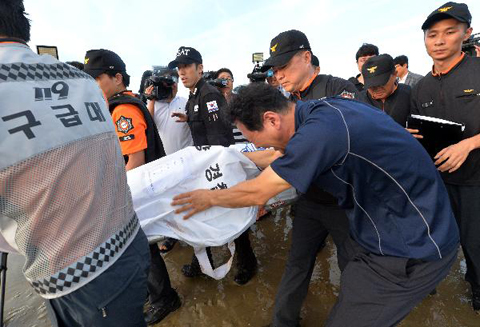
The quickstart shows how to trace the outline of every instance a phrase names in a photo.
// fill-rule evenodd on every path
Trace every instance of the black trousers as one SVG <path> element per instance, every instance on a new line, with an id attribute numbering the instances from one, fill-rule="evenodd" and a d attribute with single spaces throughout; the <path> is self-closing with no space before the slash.
<path id="1" fill-rule="evenodd" d="M 466 281 L 470 283 L 474 289 L 480 289 L 480 186 L 463 186 L 450 184 L 446 184 L 447 189 L 452 207 L 460 232 L 460 240 L 466 261 L 467 271 L 465 277 Z"/>
<path id="2" fill-rule="evenodd" d="M 448 274 L 457 257 L 457 249 L 448 254 L 444 254 L 442 259 L 435 261 L 425 261 L 421 260 L 377 255 L 368 252 L 350 238 L 344 243 L 344 247 L 351 258 L 343 272 L 341 278 L 340 292 L 337 301 L 329 315 L 326 326 L 333 327 L 353 326 L 358 327 L 382 327 L 395 326 L 407 316 L 409 312 L 429 294 Z"/>
<path id="3" fill-rule="evenodd" d="M 160 253 L 157 243 L 149 244 L 150 252 L 150 259 L 151 263 L 147 283 L 149 295 L 150 304 L 156 307 L 161 307 L 169 302 L 176 297 L 176 292 L 171 286 L 169 277 L 164 260 Z"/>
<path id="4" fill-rule="evenodd" d="M 337 247 L 337 255 L 339 266 L 342 271 L 349 260 L 343 250 L 342 245 L 349 235 L 348 219 L 344 211 L 337 206 L 326 206 L 309 200 L 302 196 L 296 203 L 296 211 L 293 223 L 291 247 L 283 276 L 278 289 L 275 302 L 273 324 L 275 326 L 297 326 L 302 305 L 307 293 L 318 252 L 327 235 L 331 235 Z"/>

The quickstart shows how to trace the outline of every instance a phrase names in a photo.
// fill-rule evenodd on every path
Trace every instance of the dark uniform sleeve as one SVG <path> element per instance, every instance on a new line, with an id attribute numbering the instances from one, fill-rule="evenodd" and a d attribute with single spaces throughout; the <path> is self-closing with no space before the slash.
<path id="1" fill-rule="evenodd" d="M 345 98 L 356 99 L 358 96 L 358 91 L 354 84 L 348 81 L 341 78 L 335 77 L 331 77 L 328 83 L 326 92 L 328 97 L 333 96 L 340 96 Z"/>
<path id="2" fill-rule="evenodd" d="M 410 110 L 410 114 L 420 114 L 420 107 L 418 99 L 418 90 L 422 83 L 422 81 L 420 81 L 413 87 L 411 93 Z"/>
<path id="3" fill-rule="evenodd" d="M 225 98 L 219 93 L 208 93 L 200 100 L 200 108 L 201 118 L 203 121 L 205 126 L 209 145 L 217 145 L 228 146 L 234 143 L 233 133 L 231 125 L 227 122 L 226 111 L 227 106 Z"/>

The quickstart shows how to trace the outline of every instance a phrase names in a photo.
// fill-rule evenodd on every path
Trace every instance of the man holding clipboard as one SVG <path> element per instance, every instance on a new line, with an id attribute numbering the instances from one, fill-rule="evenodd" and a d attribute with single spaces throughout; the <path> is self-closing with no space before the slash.
<path id="1" fill-rule="evenodd" d="M 471 23 L 471 15 L 466 4 L 460 3 L 448 2 L 431 13 L 422 26 L 427 53 L 433 60 L 433 69 L 412 89 L 412 101 L 411 114 L 434 117 L 465 125 L 459 139 L 452 138 L 443 148 L 432 154 L 436 165 L 441 173 L 449 194 L 450 201 L 460 230 L 461 243 L 466 260 L 467 268 L 466 279 L 472 286 L 472 305 L 474 310 L 480 310 L 480 231 L 480 67 L 480 58 L 470 57 L 462 52 L 462 42 L 468 39 L 472 32 Z M 419 129 L 408 129 L 416 138 L 428 140 L 427 134 L 423 135 Z M 439 132 L 435 137 L 442 138 Z"/>

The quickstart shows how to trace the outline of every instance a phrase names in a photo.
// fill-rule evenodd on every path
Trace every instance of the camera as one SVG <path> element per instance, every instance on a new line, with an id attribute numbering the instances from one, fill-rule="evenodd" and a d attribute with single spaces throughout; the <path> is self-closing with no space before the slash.
<path id="1" fill-rule="evenodd" d="M 173 88 L 174 84 L 178 82 L 178 76 L 176 71 L 169 69 L 165 67 L 158 66 L 154 66 L 152 76 L 148 78 L 145 82 L 145 89 L 152 85 L 153 87 L 151 94 L 144 94 L 148 100 L 163 100 L 169 98 L 173 93 Z"/>
<path id="2" fill-rule="evenodd" d="M 475 33 L 470 36 L 467 40 L 463 42 L 462 47 L 462 51 L 469 55 L 476 58 L 476 54 L 475 45 L 480 46 L 480 33 Z"/>
<path id="3" fill-rule="evenodd" d="M 205 81 L 211 85 L 212 85 L 219 88 L 223 88 L 227 87 L 228 83 L 228 80 L 226 79 L 216 78 L 215 80 L 216 71 L 206 71 L 208 72 L 204 72 L 202 77 L 206 80 Z"/>
<path id="4" fill-rule="evenodd" d="M 263 55 L 263 53 L 253 53 L 252 56 L 252 62 L 254 63 L 254 67 L 252 73 L 248 74 L 247 75 L 251 83 L 258 82 L 265 82 L 266 78 L 269 77 L 273 76 L 273 71 L 269 70 L 265 72 L 262 71 Z"/>

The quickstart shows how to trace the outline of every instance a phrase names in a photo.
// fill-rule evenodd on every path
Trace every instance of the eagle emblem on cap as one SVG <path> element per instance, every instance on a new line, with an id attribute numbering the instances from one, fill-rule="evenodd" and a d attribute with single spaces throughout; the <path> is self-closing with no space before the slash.
<path id="1" fill-rule="evenodd" d="M 366 69 L 369 71 L 369 73 L 373 74 L 376 70 L 378 66 L 373 66 L 369 68 Z"/>
<path id="2" fill-rule="evenodd" d="M 473 89 L 466 89 L 465 88 L 464 93 L 471 93 L 475 90 Z"/>
<path id="3" fill-rule="evenodd" d="M 275 44 L 275 45 L 270 48 L 271 52 L 275 52 L 278 45 L 278 43 Z"/>
<path id="4" fill-rule="evenodd" d="M 85 58 L 84 61 L 85 66 L 87 63 L 88 65 L 89 59 L 89 58 Z"/>
<path id="5" fill-rule="evenodd" d="M 444 13 L 442 12 L 446 12 L 452 8 L 452 6 L 447 7 L 439 8 L 438 11 Z"/>

